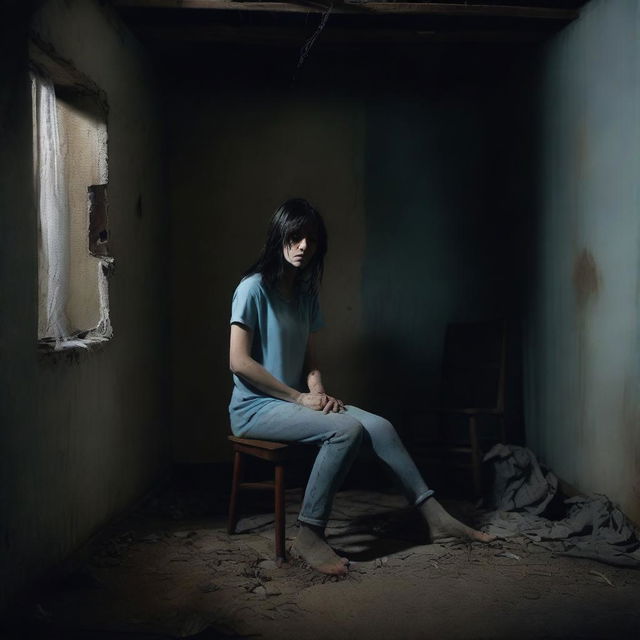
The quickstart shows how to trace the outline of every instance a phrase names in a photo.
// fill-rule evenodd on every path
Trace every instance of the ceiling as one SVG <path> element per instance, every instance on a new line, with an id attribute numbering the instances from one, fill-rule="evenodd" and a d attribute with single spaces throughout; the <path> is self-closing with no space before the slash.
<path id="1" fill-rule="evenodd" d="M 439 43 L 475 43 L 508 44 L 541 42 L 576 18 L 587 0 L 502 0 L 430 1 L 406 2 L 355 0 L 298 0 L 289 2 L 241 0 L 111 0 L 117 11 L 138 37 L 153 50 L 171 51 L 191 45 L 238 44 L 298 47 L 311 41 L 314 47 L 333 47 L 380 45 L 388 46 Z"/>

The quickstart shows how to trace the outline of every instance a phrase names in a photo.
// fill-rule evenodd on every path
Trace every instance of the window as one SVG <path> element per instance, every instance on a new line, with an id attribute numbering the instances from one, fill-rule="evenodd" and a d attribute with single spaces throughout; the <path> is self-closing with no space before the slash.
<path id="1" fill-rule="evenodd" d="M 108 291 L 108 274 L 114 260 L 109 254 L 109 238 L 107 208 L 107 184 L 108 180 L 106 102 L 91 82 L 63 61 L 46 53 L 36 43 L 31 47 L 34 149 L 34 186 L 39 225 L 39 291 L 38 336 L 40 343 L 58 350 L 71 347 L 87 347 L 91 344 L 108 340 L 112 334 L 109 314 Z"/>

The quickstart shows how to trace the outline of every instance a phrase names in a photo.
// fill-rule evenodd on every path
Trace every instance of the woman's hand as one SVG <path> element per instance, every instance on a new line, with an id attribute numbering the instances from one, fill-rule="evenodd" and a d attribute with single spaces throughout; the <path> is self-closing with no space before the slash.
<path id="1" fill-rule="evenodd" d="M 325 394 L 326 402 L 322 410 L 326 414 L 330 412 L 340 412 L 344 411 L 344 403 L 340 400 L 329 395 Z"/>
<path id="2" fill-rule="evenodd" d="M 298 404 L 307 408 L 317 411 L 323 410 L 327 402 L 327 395 L 324 393 L 317 393 L 311 392 L 309 393 L 300 393 L 296 402 Z"/>
<path id="3" fill-rule="evenodd" d="M 325 393 L 317 393 L 312 392 L 308 393 L 301 393 L 296 403 L 313 410 L 320 411 L 326 414 L 332 412 L 334 413 L 344 411 L 344 403 L 340 400 L 333 397 Z"/>

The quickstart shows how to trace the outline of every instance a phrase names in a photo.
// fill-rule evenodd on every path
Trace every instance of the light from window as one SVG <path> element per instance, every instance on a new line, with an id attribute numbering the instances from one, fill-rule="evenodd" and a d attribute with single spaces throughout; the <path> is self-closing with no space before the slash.
<path id="1" fill-rule="evenodd" d="M 109 339 L 112 334 L 109 313 L 107 275 L 113 260 L 108 251 L 107 185 L 108 179 L 106 117 L 98 102 L 90 96 L 63 86 L 57 86 L 45 73 L 33 71 L 32 76 L 34 151 L 34 183 L 39 224 L 39 294 L 38 337 L 43 344 L 51 343 L 56 349 L 87 345 Z"/>

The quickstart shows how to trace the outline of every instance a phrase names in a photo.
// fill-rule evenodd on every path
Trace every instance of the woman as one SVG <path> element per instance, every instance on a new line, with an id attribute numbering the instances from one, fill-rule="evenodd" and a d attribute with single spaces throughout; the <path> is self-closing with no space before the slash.
<path id="1" fill-rule="evenodd" d="M 257 261 L 247 272 L 235 291 L 232 304 L 230 346 L 230 367 L 234 375 L 234 388 L 229 409 L 233 434 L 243 437 L 317 444 L 320 448 L 308 481 L 299 518 L 299 532 L 291 551 L 317 570 L 326 574 L 343 575 L 348 571 L 348 560 L 337 555 L 326 542 L 324 534 L 334 495 L 342 482 L 363 440 L 397 476 L 410 502 L 418 508 L 428 524 L 432 539 L 454 536 L 488 543 L 492 537 L 464 525 L 448 514 L 433 496 L 390 423 L 385 419 L 344 403 L 326 392 L 315 358 L 314 333 L 324 325 L 318 304 L 318 294 L 327 248 L 327 234 L 321 215 L 304 199 L 292 199 L 285 202 L 276 212 L 270 223 L 266 243 Z"/>

